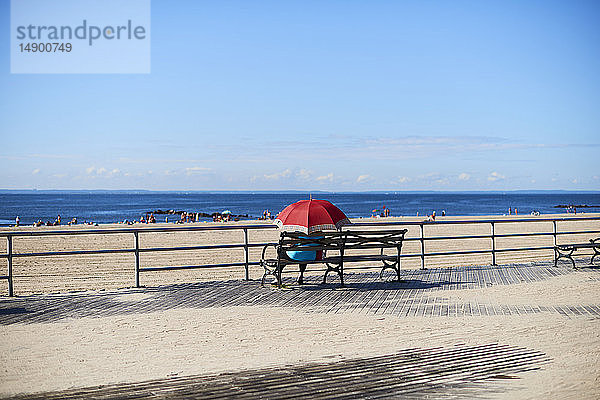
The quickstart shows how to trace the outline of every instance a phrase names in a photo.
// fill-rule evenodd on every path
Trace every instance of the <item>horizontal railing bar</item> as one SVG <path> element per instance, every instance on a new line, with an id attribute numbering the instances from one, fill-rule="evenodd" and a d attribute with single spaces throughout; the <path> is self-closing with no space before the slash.
<path id="1" fill-rule="evenodd" d="M 153 252 L 172 251 L 176 251 L 197 250 L 216 249 L 239 248 L 243 248 L 246 246 L 243 244 L 222 244 L 218 245 L 208 245 L 190 246 L 168 247 L 143 248 L 139 248 L 139 252 Z"/>
<path id="2" fill-rule="evenodd" d="M 99 234 L 117 234 L 136 233 L 178 232 L 197 231 L 230 230 L 257 229 L 276 229 L 277 225 L 258 224 L 254 225 L 240 225 L 204 226 L 172 227 L 134 228 L 118 228 L 70 230 L 27 231 L 16 231 L 12 232 L 4 231 L 0 231 L 0 237 L 5 236 L 38 236 L 61 235 L 76 235 Z"/>
<path id="3" fill-rule="evenodd" d="M 0 276 L 0 279 L 5 279 L 7 280 L 11 277 L 7 276 Z"/>
<path id="4" fill-rule="evenodd" d="M 44 252 L 22 253 L 13 253 L 12 257 L 32 257 L 55 256 L 82 255 L 105 254 L 131 253 L 135 252 L 135 249 L 105 249 L 101 250 L 86 250 L 66 251 Z M 213 245 L 193 246 L 175 247 L 153 248 L 143 248 L 139 249 L 139 252 L 153 252 L 166 251 L 189 250 L 215 249 L 228 248 L 244 248 L 245 244 L 223 244 L 221 245 Z M 248 247 L 263 247 L 269 243 L 255 243 L 253 244 L 248 244 Z M 4 254 L 0 254 L 0 258 L 8 258 L 8 255 Z"/>
<path id="5" fill-rule="evenodd" d="M 561 231 L 557 232 L 557 235 L 574 234 L 583 234 L 596 233 L 600 233 L 600 230 L 587 230 L 585 231 Z"/>
<path id="6" fill-rule="evenodd" d="M 247 263 L 242 262 L 238 263 L 234 263 L 212 264 L 194 265 L 188 266 L 190 265 L 184 266 L 173 266 L 153 267 L 149 267 L 139 268 L 140 272 L 158 271 L 169 270 L 195 269 L 221 268 L 224 267 L 232 267 L 245 266 Z M 248 265 L 259 265 L 259 262 L 249 262 Z"/>
<path id="7" fill-rule="evenodd" d="M 136 249 L 106 249 L 104 250 L 88 250 L 66 251 L 49 252 L 27 253 L 13 253 L 12 256 L 15 257 L 34 257 L 49 256 L 72 255 L 79 255 L 102 254 L 108 254 L 129 253 L 133 253 Z"/>
<path id="8" fill-rule="evenodd" d="M 522 251 L 541 250 L 553 250 L 555 246 L 540 246 L 538 247 L 516 248 L 496 249 L 496 252 L 503 252 L 518 251 Z"/>
<path id="9" fill-rule="evenodd" d="M 484 253 L 489 254 L 491 253 L 491 249 L 489 250 L 471 250 L 459 251 L 445 252 L 425 253 L 422 255 L 426 256 L 430 256 L 449 255 L 454 255 L 475 254 L 482 254 Z"/>
<path id="10" fill-rule="evenodd" d="M 226 225 L 204 226 L 170 227 L 165 227 L 98 229 L 66 230 L 30 231 L 0 231 L 0 237 L 13 236 L 34 236 L 67 235 L 106 234 L 145 233 L 168 232 L 202 231 L 221 230 L 265 229 L 275 229 L 278 227 L 274 224 L 253 224 L 249 225 Z M 537 218 L 503 219 L 467 220 L 457 220 L 417 221 L 398 221 L 376 222 L 358 222 L 345 226 L 346 229 L 358 226 L 403 226 L 473 224 L 506 223 L 531 222 L 560 222 L 573 221 L 600 220 L 600 217 L 566 217 L 562 218 Z"/>
<path id="11" fill-rule="evenodd" d="M 101 250 L 87 250 L 67 251 L 45 252 L 23 253 L 13 253 L 12 257 L 39 257 L 48 256 L 81 255 L 106 254 L 131 253 L 136 251 L 135 249 L 105 249 Z M 224 248 L 243 248 L 247 245 L 241 244 L 223 244 L 221 245 L 213 245 L 193 246 L 175 247 L 153 248 L 143 248 L 139 249 L 139 252 L 151 252 L 185 250 L 219 249 Z M 270 243 L 254 243 L 252 244 L 248 244 L 248 247 L 262 247 Z M 0 258 L 8 258 L 8 255 L 4 254 L 0 254 Z"/>
<path id="12" fill-rule="evenodd" d="M 343 227 L 348 228 L 354 226 L 378 226 L 411 225 L 417 225 L 415 226 L 423 225 L 427 226 L 432 225 L 472 224 L 506 223 L 529 222 L 551 222 L 555 221 L 560 222 L 567 221 L 600 220 L 600 217 L 566 217 L 562 218 L 532 218 L 510 219 L 488 219 L 466 220 L 446 220 L 424 221 L 398 221 L 376 222 L 357 222 Z"/>
<path id="13" fill-rule="evenodd" d="M 430 240 L 442 240 L 465 239 L 489 239 L 493 237 L 499 238 L 510 237 L 519 237 L 542 236 L 552 236 L 555 234 L 552 232 L 537 232 L 533 233 L 522 233 L 500 234 L 490 235 L 492 234 L 480 235 L 472 235 L 450 236 L 442 236 L 424 237 L 423 240 L 427 241 Z M 575 231 L 557 232 L 556 235 L 579 234 L 584 234 L 599 233 L 600 235 L 600 230 L 587 230 L 585 231 Z M 422 239 L 420 237 L 412 237 L 408 238 L 405 238 L 404 241 L 419 241 Z"/>
<path id="14" fill-rule="evenodd" d="M 492 238 L 492 235 L 486 234 L 488 235 L 476 235 L 454 236 L 440 236 L 428 237 L 424 237 L 421 239 L 420 237 L 410 238 L 405 238 L 404 241 L 421 241 L 422 239 L 426 241 L 431 240 L 439 240 L 462 239 L 487 239 Z M 495 236 L 498 237 L 498 235 Z"/>

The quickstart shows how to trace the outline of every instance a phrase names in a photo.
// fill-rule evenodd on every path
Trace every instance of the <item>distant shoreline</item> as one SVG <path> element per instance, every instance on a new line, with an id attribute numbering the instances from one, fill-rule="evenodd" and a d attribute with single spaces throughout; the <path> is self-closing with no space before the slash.
<path id="1" fill-rule="evenodd" d="M 205 194 L 291 194 L 397 194 L 501 194 L 505 193 L 514 194 L 600 194 L 600 190 L 568 190 L 556 189 L 528 190 L 471 190 L 461 191 L 419 190 L 386 190 L 364 191 L 334 191 L 312 190 L 157 190 L 135 189 L 26 189 L 0 189 L 0 194 L 39 194 L 50 193 L 54 194 L 61 193 L 71 193 L 75 194 L 80 193 L 96 193 L 149 194 L 156 193 L 160 194 L 175 193 L 180 194 L 184 193 Z"/>
<path id="2" fill-rule="evenodd" d="M 248 219 L 238 221 L 220 222 L 204 221 L 183 223 L 179 224 L 172 222 L 157 221 L 156 223 L 136 223 L 129 225 L 121 223 L 114 223 L 82 224 L 70 225 L 64 224 L 56 226 L 44 226 L 35 227 L 31 225 L 19 225 L 18 230 L 40 229 L 49 230 L 80 229 L 104 229 L 137 228 L 142 229 L 156 227 L 179 227 L 183 228 L 189 226 L 225 226 L 248 225 L 271 225 L 275 226 L 274 220 L 268 220 Z M 533 216 L 529 214 L 517 215 L 502 215 L 458 216 L 454 215 L 445 217 L 437 216 L 435 221 L 427 223 L 433 225 L 437 222 L 444 221 L 471 220 L 475 221 L 482 220 L 505 220 L 514 219 L 514 220 L 558 218 L 573 218 L 600 217 L 600 212 L 588 213 L 569 214 L 565 213 L 545 214 L 541 214 L 538 216 Z M 357 218 L 350 218 L 351 223 L 388 222 L 418 222 L 426 220 L 426 216 L 391 216 L 373 218 L 369 217 Z M 0 231 L 13 231 L 17 227 L 12 226 L 0 225 Z"/>

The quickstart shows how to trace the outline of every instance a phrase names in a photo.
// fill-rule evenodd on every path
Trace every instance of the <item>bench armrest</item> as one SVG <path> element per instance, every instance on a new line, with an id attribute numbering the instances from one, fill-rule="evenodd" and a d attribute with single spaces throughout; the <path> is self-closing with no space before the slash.
<path id="1" fill-rule="evenodd" d="M 263 248 L 261 255 L 261 260 L 265 260 L 266 258 L 266 252 L 268 248 L 272 246 L 273 247 L 274 247 L 277 253 L 279 244 L 277 243 L 267 243 Z"/>

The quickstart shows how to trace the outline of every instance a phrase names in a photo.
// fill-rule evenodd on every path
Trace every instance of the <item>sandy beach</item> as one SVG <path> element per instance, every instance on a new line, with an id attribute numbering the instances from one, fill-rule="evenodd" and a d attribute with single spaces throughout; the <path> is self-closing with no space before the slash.
<path id="1" fill-rule="evenodd" d="M 26 308 L 31 304 L 75 304 L 108 301 L 126 308 L 122 313 L 68 312 L 56 318 L 0 323 L 0 365 L 0 394 L 4 396 L 178 377 L 314 362 L 327 362 L 394 353 L 403 349 L 445 347 L 497 343 L 537 350 L 552 359 L 537 370 L 521 373 L 511 379 L 496 381 L 502 390 L 498 393 L 488 393 L 483 397 L 516 399 L 563 398 L 594 399 L 600 397 L 600 314 L 594 314 L 599 305 L 600 275 L 598 268 L 573 269 L 567 264 L 551 267 L 552 252 L 526 254 L 502 254 L 498 264 L 507 264 L 540 265 L 548 275 L 526 281 L 517 279 L 507 284 L 485 283 L 469 289 L 448 284 L 438 290 L 425 286 L 404 292 L 368 290 L 358 294 L 360 285 L 338 290 L 335 286 L 309 288 L 314 296 L 326 292 L 328 304 L 363 304 L 358 306 L 307 309 L 273 304 L 200 305 L 203 295 L 187 304 L 180 298 L 186 291 L 173 283 L 236 280 L 227 284 L 213 283 L 213 295 L 235 296 L 231 288 L 252 286 L 253 293 L 289 298 L 303 289 L 294 287 L 284 290 L 241 281 L 243 270 L 175 271 L 144 274 L 141 282 L 148 288 L 136 289 L 116 289 L 132 286 L 132 256 L 50 258 L 30 260 L 19 259 L 15 267 L 15 287 L 19 295 L 92 289 L 92 292 L 32 295 L 15 299 L 1 298 L 4 310 Z M 15 250 L 20 252 L 56 249 L 124 247 L 131 245 L 131 237 L 119 235 L 70 237 L 16 238 Z M 457 305 L 474 304 L 516 311 L 499 315 L 486 315 L 470 312 L 459 315 L 398 314 L 389 310 L 414 298 L 422 302 L 428 299 L 437 304 Z M 201 232 L 142 235 L 144 246 L 202 243 L 241 243 L 241 233 Z M 144 259 L 144 265 L 177 265 L 183 263 L 213 263 L 239 260 L 243 255 L 192 252 L 184 255 L 174 253 L 154 254 Z M 443 272 L 442 267 L 462 268 L 466 265 L 489 265 L 489 254 L 451 258 L 433 257 L 427 268 Z M 540 228 L 537 222 L 497 226 L 497 232 L 532 232 Z M 427 226 L 436 235 L 476 233 L 461 226 Z M 179 305 L 166 309 L 155 309 L 143 305 L 158 297 L 166 299 L 169 295 Z M 276 241 L 277 230 L 252 231 L 251 242 Z M 598 230 L 598 221 L 565 223 L 560 229 Z M 554 310 L 564 306 L 590 307 L 590 313 L 565 315 Z M 405 261 L 402 267 L 419 272 L 419 258 Z M 530 238 L 509 240 L 501 246 L 526 246 Z M 465 245 L 436 241 L 436 249 L 455 249 Z M 501 272 L 501 268 L 482 271 L 483 277 Z M 253 267 L 250 278 L 259 279 L 262 272 Z M 412 243 L 404 249 L 411 253 L 419 243 Z M 581 236 L 562 240 L 585 239 Z M 412 227 L 409 236 L 417 234 Z"/>
<path id="2" fill-rule="evenodd" d="M 15 258 L 13 262 L 14 286 L 17 295 L 85 290 L 104 290 L 132 287 L 135 283 L 133 254 L 63 256 Z M 18 253 L 61 251 L 134 248 L 133 234 L 102 235 L 17 237 L 13 238 L 13 252 Z M 140 257 L 141 267 L 150 267 L 234 263 L 244 262 L 244 250 L 240 248 L 204 250 L 142 253 Z M 140 248 L 230 244 L 244 244 L 243 229 L 233 230 L 194 232 L 141 233 L 140 238 Z M 221 268 L 143 272 L 140 281 L 141 285 L 150 286 L 210 280 L 244 279 L 245 273 L 243 267 Z M 432 223 L 424 227 L 426 237 L 470 235 L 490 235 L 490 224 L 446 225 Z M 436 240 L 425 243 L 425 252 L 491 249 L 491 239 L 465 239 L 461 240 Z M 426 267 L 445 267 L 461 265 L 482 265 L 491 264 L 491 254 L 432 256 L 426 258 Z M 543 232 L 552 232 L 552 222 L 496 223 L 495 234 Z M 497 253 L 497 264 L 502 264 L 553 259 L 553 250 Z M 496 249 L 554 245 L 552 236 L 536 237 L 496 238 Z M 2 229 L 28 231 L 108 229 L 128 228 L 128 225 L 112 224 L 98 227 L 84 225 L 34 228 L 26 226 Z M 276 242 L 279 237 L 278 229 L 250 229 L 249 234 L 249 243 L 263 243 Z M 557 225 L 559 231 L 600 230 L 600 221 L 561 222 Z M 353 219 L 355 223 L 363 223 L 389 221 L 394 222 L 412 222 L 423 221 L 422 217 L 392 217 L 380 219 Z M 264 225 L 266 221 L 242 221 L 226 223 L 206 223 L 186 224 L 186 226 L 237 226 L 257 224 Z M 589 234 L 559 236 L 559 243 L 588 242 Z M 402 254 L 420 254 L 420 241 L 408 241 L 403 245 Z M 438 217 L 437 222 L 455 220 L 510 219 L 502 216 L 481 217 Z M 413 269 L 421 267 L 420 256 L 402 259 L 402 268 Z M 249 262 L 260 261 L 262 247 L 250 248 Z M 250 266 L 250 279 L 260 279 L 264 271 L 258 266 Z M 407 238 L 417 238 L 420 234 L 418 226 L 408 226 Z M 159 223 L 150 225 L 138 224 L 132 226 L 138 228 L 167 226 L 176 228 L 180 225 Z M 370 267 L 364 263 L 358 265 L 346 264 L 346 269 Z M 7 295 L 7 285 L 0 283 L 0 295 Z M 0 252 L 6 253 L 6 240 L 0 240 Z M 544 215 L 538 218 L 566 217 L 568 214 Z M 592 252 L 583 250 L 576 254 L 582 256 Z M 317 266 L 315 273 L 322 274 L 323 267 Z M 591 217 L 600 215 L 591 213 L 580 215 Z M 527 215 L 520 218 L 533 218 Z"/>

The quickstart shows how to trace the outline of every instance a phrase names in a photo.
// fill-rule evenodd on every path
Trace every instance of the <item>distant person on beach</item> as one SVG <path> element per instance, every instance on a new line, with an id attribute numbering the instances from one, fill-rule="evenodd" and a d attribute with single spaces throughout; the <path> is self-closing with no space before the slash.
<path id="1" fill-rule="evenodd" d="M 20 226 L 20 217 L 18 216 L 16 216 L 15 223 L 16 221 L 16 225 L 17 227 Z"/>
<path id="2" fill-rule="evenodd" d="M 61 225 L 61 218 L 60 213 L 57 217 L 55 224 L 56 225 Z"/>
<path id="3" fill-rule="evenodd" d="M 446 214 L 445 210 L 442 210 L 442 216 L 443 218 Z"/>
<path id="4" fill-rule="evenodd" d="M 388 208 L 387 209 L 385 205 L 382 206 L 382 211 L 381 216 L 384 217 L 388 217 L 390 214 L 390 212 Z"/>
<path id="5" fill-rule="evenodd" d="M 508 215 L 511 215 L 512 213 L 512 209 L 510 206 L 508 210 Z"/>
<path id="6" fill-rule="evenodd" d="M 426 219 L 425 220 L 425 221 L 430 222 L 434 222 L 435 220 L 436 214 L 435 209 L 430 216 L 429 214 Z"/>

